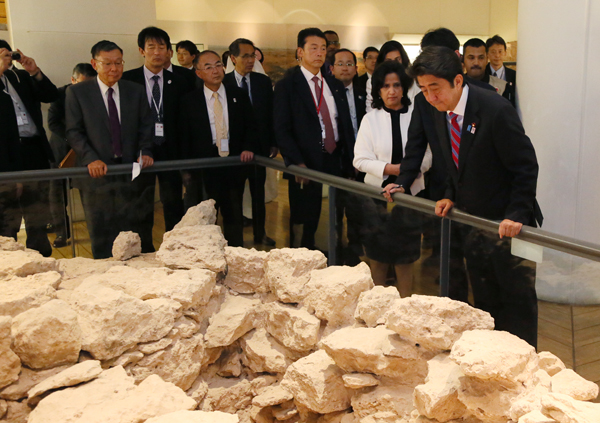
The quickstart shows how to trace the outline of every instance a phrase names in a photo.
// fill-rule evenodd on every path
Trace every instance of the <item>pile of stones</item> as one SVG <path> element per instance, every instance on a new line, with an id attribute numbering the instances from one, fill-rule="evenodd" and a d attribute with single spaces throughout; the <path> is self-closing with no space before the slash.
<path id="1" fill-rule="evenodd" d="M 493 319 L 486 313 L 450 299 L 416 295 L 402 300 L 394 287 L 374 287 L 367 264 L 352 267 L 327 267 L 324 254 L 304 249 L 276 249 L 268 252 L 228 247 L 216 222 L 214 203 L 210 200 L 190 210 L 173 231 L 167 233 L 157 254 L 141 255 L 138 235 L 124 232 L 115 241 L 112 260 L 45 258 L 8 238 L 0 238 L 0 421 L 15 423 L 207 423 L 252 422 L 371 423 L 500 422 L 541 423 L 600 422 L 600 404 L 590 403 L 598 394 L 598 386 L 576 374 L 549 352 L 537 353 L 529 344 L 505 332 L 493 331 Z"/>

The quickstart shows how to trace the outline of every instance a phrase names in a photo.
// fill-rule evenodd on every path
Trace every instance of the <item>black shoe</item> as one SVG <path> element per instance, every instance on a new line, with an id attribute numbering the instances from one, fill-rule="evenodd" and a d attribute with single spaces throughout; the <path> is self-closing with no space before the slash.
<path id="1" fill-rule="evenodd" d="M 246 218 L 244 215 L 243 220 L 243 226 L 246 227 L 252 227 L 252 219 Z"/>
<path id="2" fill-rule="evenodd" d="M 57 236 L 54 241 L 53 243 L 53 247 L 56 248 L 61 248 L 67 246 L 67 240 L 65 237 L 61 236 Z"/>
<path id="3" fill-rule="evenodd" d="M 45 228 L 46 233 L 53 233 L 55 230 L 54 225 L 52 223 L 48 223 Z"/>
<path id="4" fill-rule="evenodd" d="M 256 244 L 262 244 L 266 246 L 275 246 L 276 244 L 275 240 L 265 235 L 261 238 L 263 239 L 254 238 L 255 245 Z"/>

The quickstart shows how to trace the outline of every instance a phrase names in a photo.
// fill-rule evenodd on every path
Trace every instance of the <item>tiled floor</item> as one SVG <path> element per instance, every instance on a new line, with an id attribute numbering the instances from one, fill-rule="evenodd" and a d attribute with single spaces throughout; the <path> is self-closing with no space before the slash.
<path id="1" fill-rule="evenodd" d="M 573 306 L 539 301 L 539 309 L 538 350 L 551 352 L 561 358 L 569 368 L 573 368 L 586 379 L 600 383 L 600 306 Z M 278 197 L 267 205 L 266 233 L 276 241 L 278 249 L 289 245 L 289 209 L 286 180 L 280 180 L 278 187 Z M 437 263 L 427 263 L 426 259 L 431 254 L 431 250 L 423 250 L 421 259 L 415 263 L 415 280 L 413 290 L 417 294 L 438 295 L 439 289 L 436 279 L 438 272 Z M 75 218 L 74 228 L 76 243 L 75 248 L 77 256 L 91 257 L 90 241 L 78 198 L 75 199 Z M 324 197 L 320 225 L 317 234 L 317 247 L 323 250 L 327 250 L 328 216 L 328 199 Z M 157 203 L 155 209 L 154 244 L 158 250 L 164 231 L 164 223 L 161 206 Z M 261 245 L 254 245 L 251 226 L 244 229 L 245 244 L 246 248 L 268 249 Z M 53 258 L 72 258 L 72 249 L 70 245 L 53 251 Z M 18 238 L 24 242 L 25 233 L 21 231 Z M 54 240 L 54 234 L 49 234 L 50 240 Z"/>

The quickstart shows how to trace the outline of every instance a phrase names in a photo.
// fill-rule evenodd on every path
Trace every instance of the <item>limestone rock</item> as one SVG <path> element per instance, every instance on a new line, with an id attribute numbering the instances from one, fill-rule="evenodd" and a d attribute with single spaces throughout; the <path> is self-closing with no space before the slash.
<path id="1" fill-rule="evenodd" d="M 76 385 L 80 383 L 87 382 L 97 377 L 103 372 L 99 361 L 95 360 L 90 360 L 75 365 L 55 375 L 44 380 L 32 388 L 28 393 L 29 400 L 51 390 Z"/>
<path id="2" fill-rule="evenodd" d="M 285 402 L 293 400 L 293 395 L 287 390 L 279 385 L 268 386 L 263 392 L 253 398 L 252 403 L 254 405 L 262 408 L 281 404 Z"/>
<path id="3" fill-rule="evenodd" d="M 551 376 L 553 376 L 559 372 L 565 369 L 566 367 L 562 360 L 550 352 L 545 351 L 538 353 L 539 361 L 539 367 L 547 372 Z"/>
<path id="4" fill-rule="evenodd" d="M 7 412 L 8 408 L 8 405 L 6 401 L 4 400 L 0 400 L 0 418 L 1 420 L 3 416 L 4 417 Z"/>
<path id="5" fill-rule="evenodd" d="M 212 199 L 208 199 L 195 206 L 189 208 L 181 220 L 175 225 L 174 229 L 178 229 L 189 226 L 215 225 L 217 218 L 217 212 L 215 206 L 216 202 Z"/>
<path id="6" fill-rule="evenodd" d="M 169 338 L 188 338 L 199 332 L 200 328 L 199 324 L 193 320 L 184 316 L 183 316 L 177 320 L 174 325 L 173 328 L 169 334 Z"/>
<path id="7" fill-rule="evenodd" d="M 157 341 L 141 344 L 138 345 L 137 350 L 146 355 L 149 355 L 159 351 L 163 350 L 173 343 L 173 339 L 165 338 Z"/>
<path id="8" fill-rule="evenodd" d="M 135 423 L 175 411 L 182 410 L 193 410 L 196 405 L 195 401 L 187 396 L 183 391 L 171 384 L 163 381 L 156 375 L 150 376 L 137 387 L 134 383 L 133 378 L 128 377 L 122 367 L 115 367 L 101 373 L 99 377 L 90 382 L 51 393 L 41 401 L 29 416 L 29 423 Z"/>
<path id="9" fill-rule="evenodd" d="M 470 414 L 479 419 L 485 422 L 504 423 L 510 419 L 510 412 L 512 403 L 523 393 L 524 389 L 522 384 L 513 382 L 505 379 L 488 379 L 486 380 L 475 377 L 464 376 L 460 378 L 460 388 L 458 391 L 458 400 L 464 404 Z"/>
<path id="10" fill-rule="evenodd" d="M 287 368 L 295 359 L 299 358 L 298 353 L 295 353 L 283 346 L 267 333 L 265 329 L 259 328 L 245 335 L 241 341 L 241 346 L 244 352 L 243 362 L 245 366 L 257 373 L 267 372 L 270 373 L 284 373 Z"/>
<path id="11" fill-rule="evenodd" d="M 460 388 L 460 378 L 464 376 L 458 365 L 449 359 L 448 354 L 440 354 L 428 362 L 428 372 L 425 384 L 417 386 L 414 391 L 414 404 L 420 414 L 432 419 L 442 422 L 454 419 L 458 419 L 466 414 L 466 406 L 458 400 L 458 391 Z"/>
<path id="12" fill-rule="evenodd" d="M 403 339 L 393 331 L 381 326 L 374 328 L 345 328 L 335 331 L 320 342 L 320 346 L 332 357 L 340 368 L 348 372 L 367 372 L 389 377 L 400 378 L 406 383 L 419 383 L 423 381 L 427 373 L 427 367 L 426 360 L 431 357 L 422 355 L 430 353 Z"/>
<path id="13" fill-rule="evenodd" d="M 538 410 L 536 410 L 521 416 L 523 417 L 519 418 L 518 423 L 554 423 L 557 421 L 553 419 L 545 416 Z"/>
<path id="14" fill-rule="evenodd" d="M 174 324 L 180 304 L 174 301 L 166 299 L 155 299 L 143 301 L 119 291 L 93 283 L 85 282 L 74 290 L 69 300 L 70 306 L 77 312 L 79 324 L 83 334 L 82 349 L 89 352 L 97 359 L 104 360 L 116 357 L 140 343 L 159 340 L 168 334 Z"/>
<path id="15" fill-rule="evenodd" d="M 218 313 L 210 318 L 210 323 L 207 329 L 205 337 L 208 349 L 221 346 L 227 346 L 249 331 L 254 327 L 254 319 L 256 315 L 260 300 L 256 299 L 251 299 L 240 296 L 228 296 L 222 305 Z"/>
<path id="16" fill-rule="evenodd" d="M 38 273 L 42 273 L 56 270 L 56 260 L 53 258 L 44 258 L 39 252 L 32 250 L 21 251 L 20 249 L 16 251 L 2 251 L 0 254 L 0 277 L 5 277 L 11 275 L 22 277 Z"/>
<path id="17" fill-rule="evenodd" d="M 476 309 L 465 303 L 452 300 L 448 298 L 418 295 L 412 296 L 395 301 L 384 317 L 387 327 L 425 347 L 432 349 L 449 350 L 462 333 L 468 330 L 481 329 L 493 329 L 494 325 L 493 320 L 489 313 Z"/>
<path id="18" fill-rule="evenodd" d="M 14 238 L 10 237 L 0 236 L 0 251 L 17 251 L 21 250 L 21 251 L 25 250 L 25 246 L 16 241 Z"/>
<path id="19" fill-rule="evenodd" d="M 320 350 L 298 360 L 288 368 L 281 383 L 282 387 L 290 392 L 294 397 L 295 401 L 303 405 L 313 412 L 324 414 L 344 410 L 350 407 L 351 391 L 346 388 L 342 378 L 343 372 L 328 355 L 325 351 Z"/>
<path id="20" fill-rule="evenodd" d="M 60 289 L 74 289 L 82 283 L 82 281 L 93 274 L 101 274 L 116 266 L 124 266 L 126 263 L 112 259 L 104 259 L 98 260 L 80 257 L 75 258 L 67 259 L 61 259 L 57 260 L 57 270 L 62 274 L 62 280 L 60 284 Z"/>
<path id="21" fill-rule="evenodd" d="M 565 394 L 577 400 L 584 401 L 593 400 L 597 398 L 599 391 L 598 385 L 594 382 L 588 381 L 570 369 L 565 369 L 551 377 L 552 391 L 554 393 Z"/>
<path id="22" fill-rule="evenodd" d="M 216 282 L 216 273 L 204 269 L 180 270 L 174 270 L 167 268 L 153 268 L 137 269 L 125 266 L 118 266 L 110 269 L 104 273 L 91 276 L 84 281 L 91 282 L 115 289 L 142 300 L 161 298 L 167 298 L 178 302 L 185 308 L 202 306 L 208 303 Z"/>
<path id="23" fill-rule="evenodd" d="M 56 289 L 60 283 L 61 279 L 61 275 L 54 271 L 20 277 L 11 277 L 0 282 L 0 315 L 6 315 L 14 317 L 23 312 L 35 307 L 38 307 L 56 298 Z"/>
<path id="24" fill-rule="evenodd" d="M 6 413 L 4 417 L 1 421 L 4 423 L 24 423 L 28 422 L 28 417 L 31 411 L 31 409 L 25 401 L 18 402 L 16 401 L 7 401 L 7 409 Z"/>
<path id="25" fill-rule="evenodd" d="M 384 315 L 389 309 L 395 301 L 400 299 L 400 295 L 398 289 L 394 287 L 375 286 L 370 290 L 360 294 L 354 316 L 356 320 L 363 321 L 369 327 L 375 327 L 380 322 L 385 323 Z"/>
<path id="26" fill-rule="evenodd" d="M 531 377 L 538 367 L 538 357 L 533 347 L 516 336 L 504 331 L 473 330 L 465 332 L 452 348 L 450 359 L 457 363 L 465 375 L 485 379 L 502 379 L 514 382 L 523 382 Z"/>
<path id="27" fill-rule="evenodd" d="M 287 303 L 296 303 L 302 301 L 306 295 L 305 286 L 310 277 L 310 272 L 315 269 L 322 269 L 326 267 L 327 259 L 321 252 L 309 250 L 305 248 L 284 248 L 270 251 L 269 256 L 265 264 L 265 276 L 267 280 L 271 291 L 276 294 L 280 301 Z"/>
<path id="28" fill-rule="evenodd" d="M 314 347 L 318 340 L 320 325 L 320 320 L 303 309 L 296 309 L 295 307 L 274 302 L 270 303 L 264 305 L 263 310 L 266 316 L 266 331 L 286 347 L 296 351 L 308 351 Z"/>
<path id="29" fill-rule="evenodd" d="M 519 396 L 512 400 L 510 408 L 510 418 L 514 421 L 518 421 L 523 416 L 535 410 L 541 410 L 541 398 L 551 392 L 551 378 L 546 371 L 539 369 L 530 380 L 526 381 L 523 385 L 525 389 Z"/>
<path id="30" fill-rule="evenodd" d="M 248 380 L 230 379 L 219 378 L 209 385 L 209 388 L 201 407 L 202 411 L 220 411 L 233 414 L 242 409 L 248 408 L 251 404 L 254 395 L 252 385 Z"/>
<path id="31" fill-rule="evenodd" d="M 20 314 L 12 320 L 13 349 L 24 364 L 33 369 L 42 369 L 77 362 L 81 348 L 82 333 L 78 323 L 77 314 L 62 300 L 53 300 L 39 307 L 31 309 Z"/>
<path id="32" fill-rule="evenodd" d="M 342 376 L 344 384 L 347 388 L 354 389 L 361 389 L 366 387 L 370 387 L 379 385 L 379 380 L 372 375 L 368 373 L 352 373 L 350 374 L 346 374 Z"/>
<path id="33" fill-rule="evenodd" d="M 11 349 L 11 343 L 12 339 L 11 334 L 11 318 L 7 316 L 0 316 L 0 388 L 2 388 L 13 383 L 18 379 L 21 368 L 21 362 L 19 358 Z"/>
<path id="34" fill-rule="evenodd" d="M 204 346 L 202 334 L 198 334 L 190 338 L 178 340 L 167 348 L 149 355 L 140 360 L 131 370 L 132 375 L 139 381 L 143 380 L 152 374 L 160 376 L 164 381 L 172 383 L 184 390 L 189 389 L 198 377 L 200 373 L 202 366 L 206 364 L 206 357 L 204 353 Z"/>
<path id="35" fill-rule="evenodd" d="M 33 387 L 46 379 L 55 375 L 70 367 L 67 365 L 63 366 L 60 366 L 44 370 L 32 370 L 22 366 L 19 376 L 19 379 L 14 383 L 0 390 L 0 398 L 13 401 L 19 401 L 22 399 L 27 397 L 27 392 Z"/>
<path id="36" fill-rule="evenodd" d="M 223 377 L 239 377 L 242 372 L 242 354 L 238 342 L 236 342 L 225 349 L 224 349 L 219 359 L 216 364 L 220 367 L 216 375 Z"/>
<path id="37" fill-rule="evenodd" d="M 149 419 L 145 423 L 239 423 L 239 417 L 235 414 L 224 413 L 218 411 L 212 412 L 198 411 L 180 411 L 169 413 L 159 417 Z"/>
<path id="38" fill-rule="evenodd" d="M 382 384 L 372 389 L 362 392 L 358 390 L 352 398 L 351 404 L 354 411 L 355 421 L 360 421 L 368 416 L 380 413 L 392 413 L 385 415 L 387 419 L 392 415 L 396 415 L 396 419 L 405 419 L 407 420 L 414 408 L 413 403 L 413 388 L 409 386 L 400 385 L 396 383 L 389 383 L 387 384 Z M 378 420 L 382 422 L 395 420 Z M 375 422 L 379 421 L 373 420 Z"/>
<path id="39" fill-rule="evenodd" d="M 219 226 L 215 225 L 204 225 L 202 226 L 186 226 L 174 229 L 164 234 L 163 241 L 156 256 L 166 267 L 188 269 L 196 268 L 207 269 L 218 273 L 226 271 L 226 264 L 224 248 L 227 244 Z"/>
<path id="40" fill-rule="evenodd" d="M 364 417 L 359 420 L 359 423 L 402 423 L 406 422 L 406 419 L 400 418 L 396 413 L 387 411 L 381 411 Z"/>
<path id="41" fill-rule="evenodd" d="M 355 267 L 343 266 L 334 266 L 311 271 L 310 279 L 305 286 L 306 296 L 303 303 L 310 309 L 314 310 L 316 317 L 326 321 L 332 326 L 348 325 L 353 323 L 355 310 L 360 294 L 371 289 L 373 285 L 370 268 L 366 263 L 362 262 Z"/>
<path id="42" fill-rule="evenodd" d="M 239 247 L 225 247 L 225 256 L 228 267 L 228 271 L 224 281 L 224 284 L 238 293 L 247 294 L 258 292 L 265 293 L 269 291 L 269 287 L 265 275 L 264 266 L 265 268 L 265 261 L 269 255 L 267 252 Z"/>
<path id="43" fill-rule="evenodd" d="M 118 357 L 109 360 L 103 361 L 103 368 L 115 367 L 120 366 L 125 367 L 131 364 L 134 364 L 140 361 L 144 356 L 143 352 L 135 351 L 130 351 L 132 352 L 127 352 Z"/>
<path id="44" fill-rule="evenodd" d="M 193 383 L 191 388 L 187 392 L 186 390 L 187 395 L 194 399 L 199 405 L 202 402 L 206 395 L 208 391 L 208 384 L 200 377 Z"/>
<path id="45" fill-rule="evenodd" d="M 141 244 L 141 239 L 139 234 L 129 231 L 119 233 L 119 234 L 113 243 L 112 252 L 112 257 L 118 260 L 125 261 L 133 257 L 140 256 L 142 251 Z"/>
<path id="46" fill-rule="evenodd" d="M 344 411 L 326 414 L 319 417 L 316 423 L 353 423 L 354 421 L 353 415 L 351 410 L 344 410 Z"/>
<path id="47" fill-rule="evenodd" d="M 591 403 L 575 400 L 567 395 L 552 393 L 542 397 L 542 414 L 552 418 L 560 423 L 598 423 L 600 420 L 600 404 Z"/>

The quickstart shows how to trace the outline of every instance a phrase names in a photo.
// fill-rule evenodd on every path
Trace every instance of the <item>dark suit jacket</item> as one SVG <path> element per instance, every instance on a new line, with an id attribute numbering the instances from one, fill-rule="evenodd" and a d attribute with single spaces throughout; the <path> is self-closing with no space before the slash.
<path id="1" fill-rule="evenodd" d="M 276 140 L 286 165 L 304 164 L 311 169 L 323 171 L 323 156 L 321 127 L 311 90 L 299 66 L 297 66 L 283 79 L 276 84 L 274 94 L 274 123 Z M 338 113 L 338 129 L 339 139 L 337 146 L 342 156 L 342 174 L 349 176 L 354 176 L 354 170 L 349 150 L 354 144 L 354 135 L 346 96 L 343 84 L 334 78 L 325 76 L 325 80 L 329 87 L 334 97 Z"/>
<path id="2" fill-rule="evenodd" d="M 368 79 L 368 75 L 366 71 L 364 74 L 360 76 L 355 78 L 355 86 L 360 86 L 362 90 L 366 92 L 366 86 Z"/>
<path id="3" fill-rule="evenodd" d="M 181 158 L 178 138 L 177 123 L 179 112 L 179 108 L 181 97 L 189 91 L 188 81 L 166 70 L 163 70 L 163 103 L 165 142 L 160 146 L 154 145 L 153 150 L 154 160 L 175 160 Z M 122 79 L 134 82 L 143 86 L 147 96 L 148 85 L 145 79 L 144 71 L 142 67 L 130 70 L 124 73 Z M 151 86 L 154 83 L 150 82 Z"/>
<path id="4" fill-rule="evenodd" d="M 204 85 L 200 84 L 198 88 L 184 96 L 181 101 L 179 127 L 182 152 L 184 159 L 219 157 L 217 146 L 213 142 L 206 100 L 204 93 Z M 253 110 L 247 93 L 240 88 L 233 86 L 226 86 L 229 132 L 229 148 L 231 156 L 236 156 L 247 150 L 256 151 L 257 133 L 255 127 Z"/>
<path id="5" fill-rule="evenodd" d="M 516 86 L 516 71 L 505 66 L 505 69 L 506 81 L 514 86 Z M 492 75 L 492 71 L 490 62 L 488 64 L 485 69 L 485 74 L 488 75 Z"/>
<path id="6" fill-rule="evenodd" d="M 256 153 L 268 157 L 270 154 L 270 148 L 276 146 L 273 125 L 273 89 L 271 80 L 268 76 L 254 72 L 249 73 L 250 81 L 250 87 L 255 121 L 258 132 L 258 140 Z M 238 88 L 237 82 L 235 78 L 234 72 L 226 73 L 223 83 L 227 86 L 231 86 Z"/>
<path id="7" fill-rule="evenodd" d="M 33 159 L 30 162 L 41 163 L 35 168 L 48 168 L 50 162 L 54 160 L 43 124 L 43 118 L 40 103 L 50 103 L 58 99 L 58 91 L 56 87 L 46 76 L 42 74 L 42 81 L 38 81 L 30 76 L 28 72 L 14 68 L 14 72 L 10 70 L 5 71 L 4 74 L 17 92 L 34 123 L 41 139 L 33 145 L 23 146 L 23 154 Z M 24 162 L 25 169 L 31 169 L 27 162 Z M 41 164 L 42 162 L 47 163 L 44 167 Z M 15 126 L 16 124 L 16 115 L 15 117 Z"/>
<path id="8" fill-rule="evenodd" d="M 536 190 L 538 171 L 536 155 L 530 139 L 526 136 L 517 112 L 507 100 L 489 91 L 470 86 L 463 124 L 459 154 L 459 165 L 457 170 L 452 158 L 446 113 L 435 111 L 434 121 L 443 156 L 448 170 L 447 189 L 445 197 L 451 199 L 457 208 L 473 215 L 494 220 L 508 219 L 528 225 L 535 226 L 535 220 L 541 221 L 541 216 L 536 216 Z"/>
<path id="9" fill-rule="evenodd" d="M 510 101 L 514 108 L 515 106 L 516 108 L 515 97 L 515 86 L 511 83 L 507 83 L 504 90 L 502 94 L 502 98 L 503 97 Z M 484 82 L 489 85 L 490 74 L 485 73 L 481 82 Z"/>
<path id="10" fill-rule="evenodd" d="M 113 152 L 110 134 L 110 125 L 108 113 L 96 77 L 68 87 L 66 95 L 66 129 L 67 141 L 76 153 L 77 161 L 80 166 L 86 166 L 96 160 L 100 160 L 107 164 L 112 164 Z M 137 161 L 141 149 L 143 155 L 152 156 L 153 132 L 154 127 L 145 90 L 138 84 L 128 81 L 121 80 L 118 82 L 121 114 L 121 125 L 122 159 L 123 163 L 131 163 Z"/>
<path id="11" fill-rule="evenodd" d="M 4 86 L 0 80 L 0 168 L 0 172 L 18 171 L 23 170 L 23 167 L 16 114 L 14 110 L 13 102 L 10 96 L 4 92 Z"/>
<path id="12" fill-rule="evenodd" d="M 191 70 L 181 66 L 173 65 L 173 71 L 172 73 L 182 78 L 186 81 L 187 86 L 185 90 L 187 92 L 193 91 L 198 85 L 201 81 L 197 76 L 194 70 Z"/>
<path id="13" fill-rule="evenodd" d="M 67 153 L 70 147 L 68 145 L 66 141 L 66 118 L 65 113 L 66 91 L 72 84 L 69 84 L 62 87 L 58 88 L 58 99 L 50 105 L 48 112 L 48 125 L 51 132 L 50 143 L 56 162 L 60 163 Z"/>

